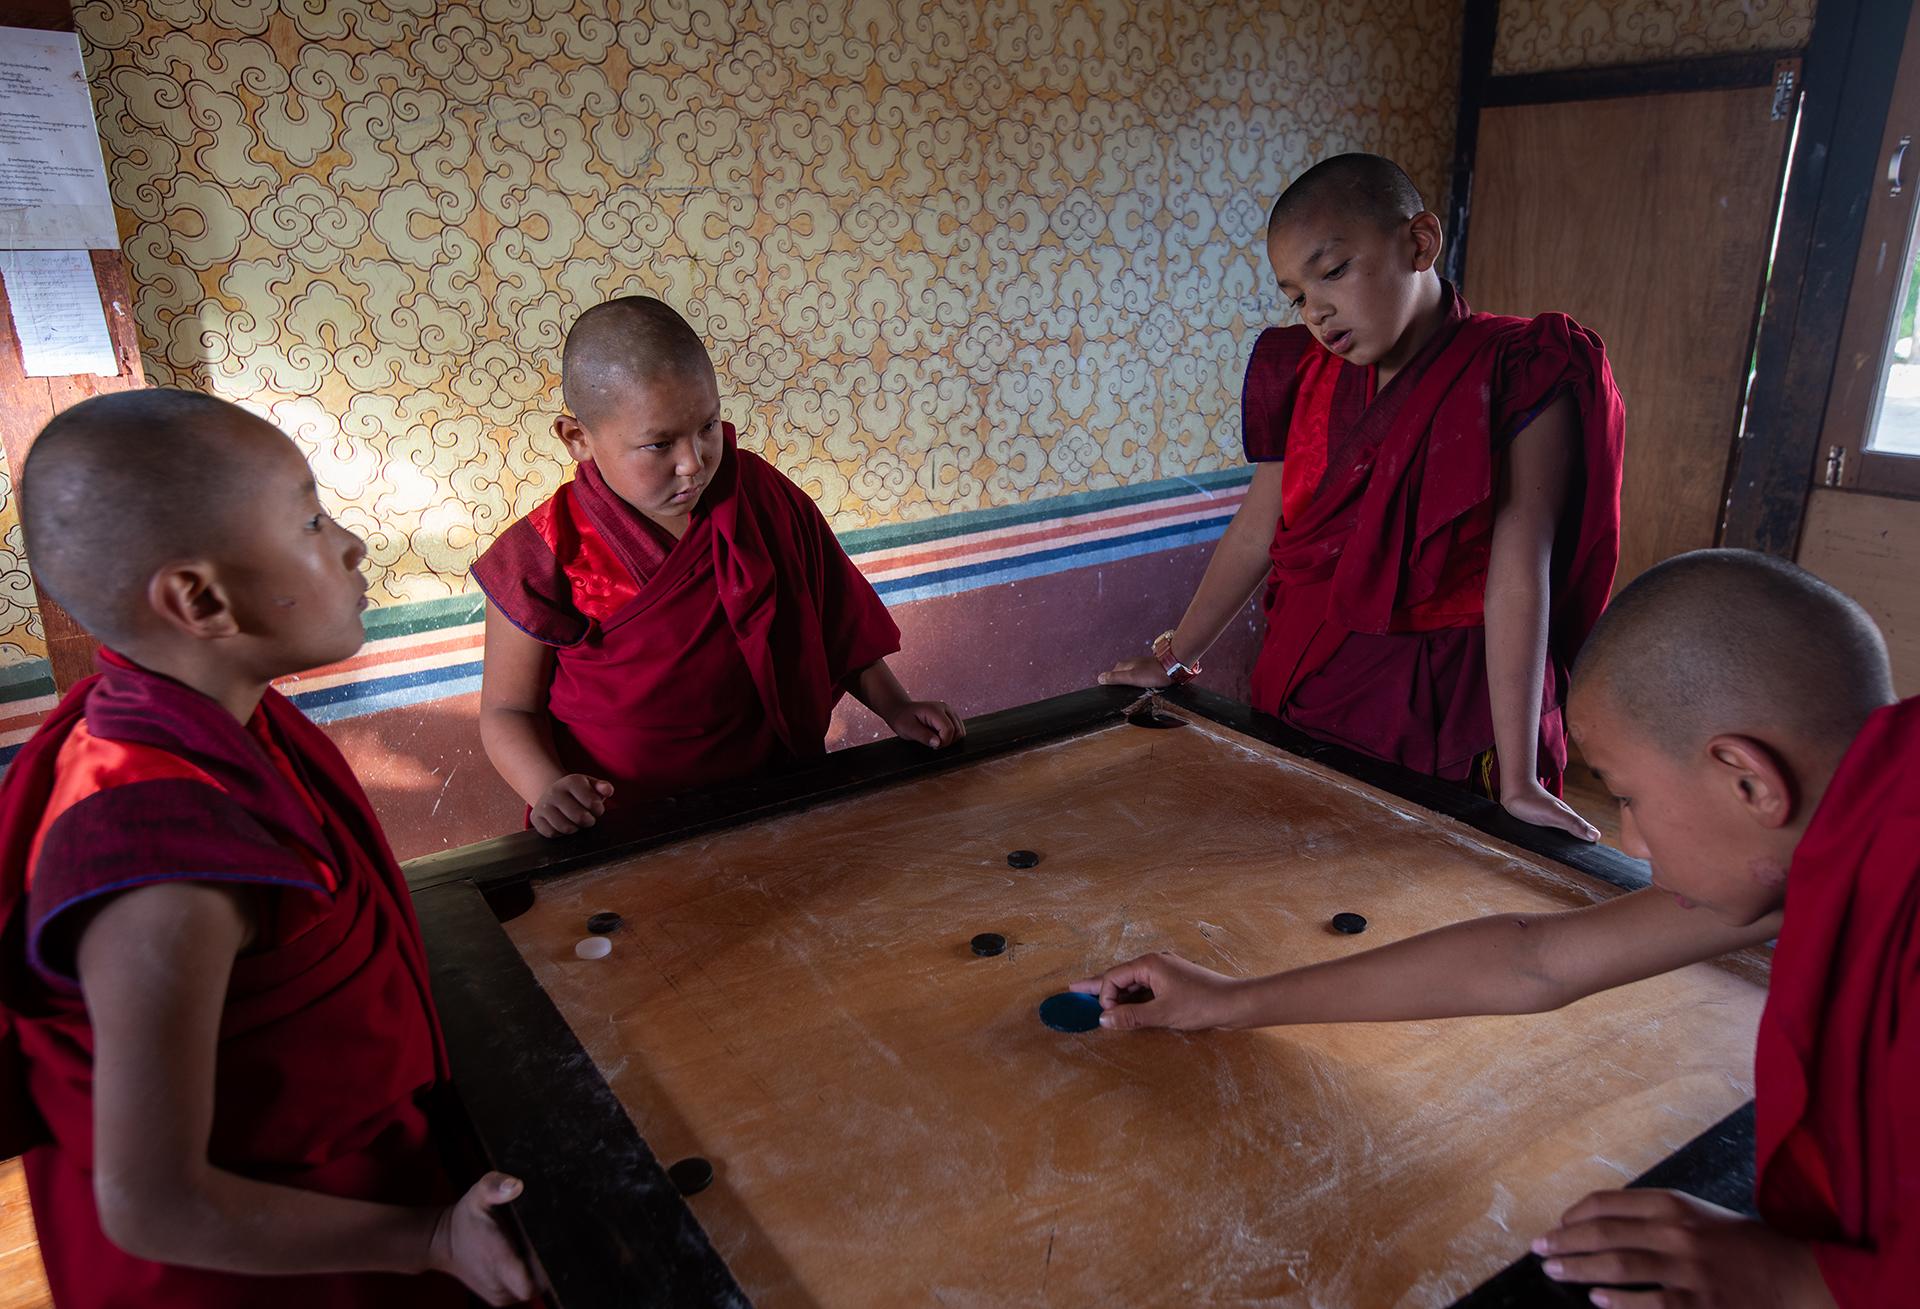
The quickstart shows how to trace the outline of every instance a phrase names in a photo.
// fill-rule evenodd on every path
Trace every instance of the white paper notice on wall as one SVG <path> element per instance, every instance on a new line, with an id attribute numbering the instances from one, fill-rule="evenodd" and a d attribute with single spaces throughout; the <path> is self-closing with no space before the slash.
<path id="1" fill-rule="evenodd" d="M 0 250 L 0 281 L 5 290 L 27 377 L 69 376 L 79 374 L 118 375 L 119 367 L 89 253 L 81 250 Z"/>
<path id="2" fill-rule="evenodd" d="M 120 244 L 106 178 L 90 92 L 76 34 L 0 26 L 0 249 L 112 249 Z"/>

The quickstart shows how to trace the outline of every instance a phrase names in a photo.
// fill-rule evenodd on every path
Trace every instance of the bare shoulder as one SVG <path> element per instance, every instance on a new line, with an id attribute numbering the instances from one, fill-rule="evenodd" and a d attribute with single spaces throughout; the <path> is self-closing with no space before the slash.
<path id="1" fill-rule="evenodd" d="M 75 957 L 83 989 L 92 997 L 104 987 L 116 991 L 123 985 L 134 995 L 148 995 L 158 1003 L 180 978 L 200 971 L 211 961 L 219 959 L 221 970 L 253 939 L 255 903 L 245 889 L 186 879 L 168 879 L 130 888 L 102 901 L 80 927 Z"/>

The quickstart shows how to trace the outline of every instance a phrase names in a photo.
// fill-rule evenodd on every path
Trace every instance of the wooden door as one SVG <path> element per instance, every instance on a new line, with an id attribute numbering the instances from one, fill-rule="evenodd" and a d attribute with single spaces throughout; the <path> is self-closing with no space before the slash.
<path id="1" fill-rule="evenodd" d="M 1717 543 L 1727 474 L 1749 372 L 1754 331 L 1785 160 L 1790 115 L 1775 116 L 1772 86 L 1488 108 L 1480 114 L 1464 290 L 1475 309 L 1524 315 L 1559 310 L 1601 335 L 1625 399 L 1627 415 L 1622 547 L 1616 590 L 1661 558 Z"/>

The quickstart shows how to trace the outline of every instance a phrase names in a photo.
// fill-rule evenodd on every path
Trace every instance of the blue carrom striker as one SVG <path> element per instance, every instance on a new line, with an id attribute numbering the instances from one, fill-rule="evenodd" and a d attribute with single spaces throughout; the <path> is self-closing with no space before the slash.
<path id="1" fill-rule="evenodd" d="M 1039 1015 L 1042 1022 L 1052 1030 L 1073 1033 L 1090 1031 L 1098 1027 L 1102 1010 L 1098 995 L 1075 992 L 1064 992 L 1049 997 L 1039 1006 Z"/>

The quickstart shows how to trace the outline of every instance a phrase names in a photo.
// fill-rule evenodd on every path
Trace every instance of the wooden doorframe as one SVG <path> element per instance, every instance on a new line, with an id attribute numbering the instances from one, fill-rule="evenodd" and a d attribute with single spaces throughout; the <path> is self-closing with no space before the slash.
<path id="1" fill-rule="evenodd" d="M 1879 168 L 1881 137 L 1911 7 L 1910 0 L 1821 0 L 1808 46 L 1799 140 L 1786 190 L 1780 229 L 1760 327 L 1746 421 L 1730 473 L 1722 544 L 1796 557 L 1840 345 L 1847 300 L 1864 227 L 1867 199 Z"/>
<path id="2" fill-rule="evenodd" d="M 1463 286 L 1474 164 L 1477 151 L 1480 111 L 1485 99 L 1497 37 L 1499 0 L 1467 0 L 1463 17 L 1461 71 L 1454 151 L 1450 173 L 1445 230 L 1447 243 L 1442 258 L 1442 274 L 1457 286 Z"/>
<path id="3" fill-rule="evenodd" d="M 1920 191 L 1909 155 L 1920 116 L 1920 23 L 1909 23 L 1883 128 L 1875 174 L 1869 190 L 1857 257 L 1848 287 L 1846 312 L 1836 350 L 1837 359 L 1818 447 L 1821 452 L 1815 485 L 1851 493 L 1920 499 L 1920 459 L 1908 453 L 1874 449 L 1870 444 L 1891 378 L 1896 330 L 1913 265 L 1915 222 Z"/>
<path id="4" fill-rule="evenodd" d="M 1482 109 L 1694 91 L 1748 89 L 1777 83 L 1785 64 L 1790 64 L 1797 83 L 1806 51 L 1798 48 L 1589 68 L 1574 68 L 1537 73 L 1495 75 L 1491 70 L 1499 18 L 1499 0 L 1467 0 L 1464 13 L 1458 114 L 1446 218 L 1448 244 L 1443 257 L 1443 275 L 1465 290 L 1473 177 Z M 1844 0 L 1823 0 L 1825 4 L 1841 4 Z"/>

